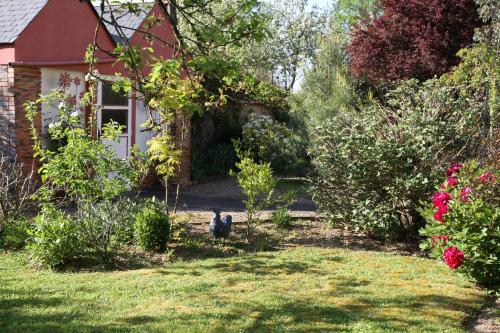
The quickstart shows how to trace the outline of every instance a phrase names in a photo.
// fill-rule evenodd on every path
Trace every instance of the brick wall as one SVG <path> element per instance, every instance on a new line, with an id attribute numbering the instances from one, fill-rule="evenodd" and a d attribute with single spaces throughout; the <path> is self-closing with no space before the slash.
<path id="1" fill-rule="evenodd" d="M 26 116 L 23 104 L 28 101 L 34 101 L 39 98 L 41 91 L 41 72 L 40 68 L 24 67 L 16 67 L 13 69 L 15 104 L 15 137 L 16 141 L 15 150 L 18 160 L 24 163 L 26 171 L 30 171 L 34 167 L 38 169 L 39 165 L 33 158 L 33 142 L 31 138 L 30 129 L 31 125 Z M 39 113 L 36 123 L 39 133 L 41 133 L 41 117 Z"/>
<path id="2" fill-rule="evenodd" d="M 14 129 L 15 123 L 15 112 L 14 89 L 14 69 L 6 65 L 0 65 L 0 149 L 9 155 L 14 155 L 15 145 L 15 133 Z"/>

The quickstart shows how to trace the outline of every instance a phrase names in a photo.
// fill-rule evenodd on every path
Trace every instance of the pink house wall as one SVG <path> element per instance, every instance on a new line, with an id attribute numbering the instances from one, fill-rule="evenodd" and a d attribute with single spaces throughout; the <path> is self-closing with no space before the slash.
<path id="1" fill-rule="evenodd" d="M 15 61 L 15 49 L 13 45 L 11 44 L 7 44 L 9 45 L 0 45 L 0 65 L 5 65 L 11 62 Z"/>
<path id="2" fill-rule="evenodd" d="M 93 40 L 98 19 L 90 7 L 87 3 L 82 3 L 78 0 L 51 0 L 40 12 L 21 34 L 15 42 L 15 62 L 66 62 L 70 61 L 79 62 L 83 61 L 86 49 Z M 104 33 L 100 33 L 98 40 L 99 44 L 108 49 L 113 49 L 114 45 L 111 37 Z M 100 58 L 110 58 L 103 54 L 99 54 Z"/>

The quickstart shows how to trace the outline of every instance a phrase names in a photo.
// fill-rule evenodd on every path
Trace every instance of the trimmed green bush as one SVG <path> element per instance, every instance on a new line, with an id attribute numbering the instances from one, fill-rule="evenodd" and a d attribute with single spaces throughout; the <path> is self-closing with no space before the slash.
<path id="1" fill-rule="evenodd" d="M 142 249 L 146 251 L 158 250 L 163 251 L 166 249 L 166 244 L 169 238 L 170 232 L 170 221 L 164 210 L 157 200 L 152 199 L 145 202 L 144 206 L 140 212 L 136 215 L 134 230 L 135 239 L 138 246 Z"/>

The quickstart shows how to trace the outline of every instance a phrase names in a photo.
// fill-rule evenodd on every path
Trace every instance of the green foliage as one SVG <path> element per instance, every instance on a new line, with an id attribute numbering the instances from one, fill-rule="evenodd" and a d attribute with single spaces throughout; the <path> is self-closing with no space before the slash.
<path id="1" fill-rule="evenodd" d="M 287 206 L 280 206 L 272 213 L 271 218 L 271 222 L 277 225 L 277 226 L 286 228 L 291 226 L 293 221 L 293 219 Z"/>
<path id="2" fill-rule="evenodd" d="M 419 233 L 427 239 L 421 245 L 421 249 L 429 251 L 432 257 L 442 259 L 444 250 L 453 246 L 464 252 L 464 258 L 457 270 L 476 282 L 494 291 L 499 292 L 500 281 L 500 193 L 498 183 L 500 172 L 491 168 L 481 168 L 474 162 L 469 162 L 456 175 L 457 185 L 439 189 L 441 193 L 445 191 L 451 195 L 451 199 L 446 203 L 448 210 L 443 218 L 444 222 L 440 222 L 433 216 L 437 210 L 432 203 L 426 203 L 420 210 L 427 222 L 426 226 Z M 485 172 L 490 172 L 492 176 L 481 179 Z M 468 188 L 471 192 L 464 197 L 464 188 Z M 448 239 L 442 239 L 444 235 Z"/>
<path id="3" fill-rule="evenodd" d="M 79 240 L 77 236 L 77 225 L 74 220 L 70 216 L 63 213 L 55 207 L 50 205 L 44 205 L 41 211 L 35 219 L 33 227 L 29 232 L 31 237 L 29 238 L 27 247 L 31 254 L 32 260 L 39 265 L 46 268 L 55 268 L 70 259 L 76 252 L 79 247 Z"/>
<path id="4" fill-rule="evenodd" d="M 457 54 L 461 58 L 461 62 L 454 71 L 440 78 L 445 84 L 458 86 L 461 95 L 483 100 L 483 107 L 481 111 L 482 129 L 482 134 L 485 139 L 490 138 L 494 135 L 495 129 L 500 128 L 500 66 L 498 60 L 498 47 L 492 45 L 486 42 L 478 43 L 471 47 L 462 50 Z M 495 146 L 491 148 L 495 151 Z"/>
<path id="5" fill-rule="evenodd" d="M 157 250 L 164 251 L 166 248 L 166 244 L 169 238 L 170 228 L 170 224 L 169 217 L 164 213 L 165 209 L 159 202 L 154 199 L 146 201 L 136 217 L 134 228 L 135 232 L 135 240 L 140 248 L 146 251 Z"/>
<path id="6" fill-rule="evenodd" d="M 236 160 L 236 155 L 232 145 L 224 144 L 218 144 L 209 149 L 205 152 L 193 153 L 191 164 L 191 178 L 195 180 L 200 180 L 215 176 L 227 176 L 230 170 L 235 166 Z"/>
<path id="7" fill-rule="evenodd" d="M 83 127 L 81 114 L 68 103 L 68 98 L 64 93 L 56 92 L 25 105 L 28 118 L 32 123 L 32 136 L 35 143 L 34 150 L 42 165 L 39 171 L 42 182 L 38 197 L 42 210 L 36 218 L 34 235 L 30 244 L 30 248 L 34 254 L 33 258 L 46 267 L 54 267 L 62 263 L 72 254 L 84 255 L 88 252 L 96 253 L 105 259 L 109 259 L 116 249 L 131 237 L 126 235 L 132 224 L 126 201 L 119 198 L 132 187 L 139 185 L 149 167 L 148 159 L 136 146 L 132 148 L 132 156 L 125 160 L 120 159 L 114 150 L 104 142 L 117 140 L 123 128 L 114 122 L 103 125 L 101 137 L 92 136 L 92 129 Z M 43 146 L 35 125 L 38 110 L 41 103 L 55 104 L 59 103 L 59 121 L 48 130 L 51 138 L 59 143 L 55 149 Z M 76 204 L 76 211 L 71 218 L 63 212 L 60 204 L 67 202 Z M 55 206 L 56 200 L 60 206 Z"/>
<path id="8" fill-rule="evenodd" d="M 363 111 L 341 114 L 313 129 L 311 148 L 312 162 L 316 173 L 312 180 L 314 197 L 320 208 L 332 222 L 367 231 L 385 238 L 414 234 L 423 221 L 417 211 L 419 201 L 429 195 L 437 178 L 444 166 L 457 158 L 465 158 L 474 154 L 481 140 L 478 132 L 479 116 L 477 110 L 482 104 L 463 96 L 457 96 L 455 89 L 431 80 L 421 85 L 414 81 L 405 82 L 388 94 L 384 105 L 375 102 L 360 106 Z"/>
<path id="9" fill-rule="evenodd" d="M 327 19 L 327 12 L 315 6 L 309 7 L 306 0 L 278 0 L 280 1 L 263 2 L 256 12 L 260 17 L 269 32 L 264 41 L 252 40 L 244 44 L 227 48 L 229 57 L 237 62 L 242 72 L 250 75 L 260 80 L 270 82 L 275 85 L 283 87 L 287 91 L 293 90 L 304 66 L 313 59 L 318 47 L 318 38 L 324 31 Z"/>
<path id="10" fill-rule="evenodd" d="M 288 227 L 292 226 L 293 218 L 290 213 L 290 208 L 296 201 L 297 193 L 293 191 L 289 191 L 274 199 L 274 204 L 277 204 L 276 210 L 272 213 L 271 217 L 271 221 L 275 224 L 281 227 Z"/>
<path id="11" fill-rule="evenodd" d="M 43 164 L 39 170 L 43 184 L 40 196 L 42 200 L 50 200 L 55 193 L 63 191 L 70 200 L 80 205 L 101 200 L 110 200 L 127 191 L 129 185 L 136 186 L 142 177 L 141 173 L 145 171 L 144 167 L 138 170 L 131 168 L 129 164 L 117 156 L 114 150 L 106 145 L 101 139 L 115 141 L 123 129 L 117 123 L 111 122 L 103 126 L 101 138 L 95 137 L 82 127 L 81 116 L 67 116 L 68 111 L 67 98 L 65 94 L 57 92 L 41 98 L 37 101 L 25 105 L 27 116 L 32 124 L 32 136 L 35 142 L 35 154 Z M 54 150 L 42 146 L 38 133 L 34 124 L 38 112 L 38 108 L 41 103 L 53 104 L 61 101 L 59 105 L 59 117 L 65 120 L 65 126 L 53 126 L 49 133 L 54 140 L 60 141 L 64 139 L 65 144 Z M 132 165 L 147 165 L 145 157 L 139 153 L 138 149 L 133 150 L 137 153 L 129 159 L 134 159 Z M 137 163 L 137 159 L 142 159 L 143 163 Z"/>
<path id="12" fill-rule="evenodd" d="M 304 170 L 307 164 L 305 154 L 305 148 L 301 145 L 300 140 L 287 126 L 274 120 L 269 116 L 263 115 L 261 116 L 252 114 L 248 122 L 243 125 L 242 138 L 242 148 L 246 151 L 257 161 L 270 163 L 274 171 L 282 173 L 299 173 Z"/>
<path id="13" fill-rule="evenodd" d="M 236 167 L 240 170 L 236 173 L 236 177 L 241 188 L 246 198 L 243 202 L 246 208 L 247 222 L 247 241 L 249 240 L 250 232 L 250 226 L 258 221 L 263 209 L 272 203 L 272 197 L 274 189 L 276 186 L 276 180 L 273 176 L 273 172 L 269 163 L 257 163 L 247 155 L 244 155 L 236 142 L 237 151 L 240 158 L 240 161 L 236 163 Z"/>
<path id="14" fill-rule="evenodd" d="M 112 201 L 106 200 L 80 205 L 79 209 L 76 215 L 78 237 L 81 245 L 80 253 L 89 252 L 98 254 L 101 258 L 106 260 L 111 258 L 122 245 L 132 242 L 133 236 L 133 225 L 138 209 L 137 204 L 127 199 L 120 199 Z"/>
<path id="15" fill-rule="evenodd" d="M 22 218 L 14 221 L 8 221 L 0 226 L 0 249 L 10 249 L 19 250 L 25 247 L 27 239 L 29 238 L 29 232 L 28 232 L 31 227 L 31 222 L 27 219 Z"/>

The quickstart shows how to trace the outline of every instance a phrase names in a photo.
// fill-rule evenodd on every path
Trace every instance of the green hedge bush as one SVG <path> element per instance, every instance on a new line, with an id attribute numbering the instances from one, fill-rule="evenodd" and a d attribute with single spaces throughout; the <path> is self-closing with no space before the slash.
<path id="1" fill-rule="evenodd" d="M 463 95 L 458 94 L 455 88 L 440 85 L 435 79 L 421 84 L 413 79 L 401 84 L 398 88 L 388 93 L 384 103 L 374 102 L 360 106 L 360 111 L 343 112 L 313 129 L 310 151 L 315 174 L 312 178 L 312 187 L 314 198 L 320 209 L 334 223 L 341 223 L 352 228 L 366 231 L 387 239 L 405 236 L 415 236 L 423 221 L 417 210 L 420 201 L 430 195 L 441 172 L 455 158 L 465 159 L 473 155 L 480 141 L 479 131 L 480 103 Z"/>
<path id="2" fill-rule="evenodd" d="M 159 202 L 154 199 L 147 201 L 141 211 L 137 214 L 135 222 L 135 238 L 138 246 L 145 251 L 157 250 L 164 251 L 166 248 L 166 244 L 169 238 L 170 230 L 170 222 L 168 217 L 165 213 L 165 210 Z"/>

